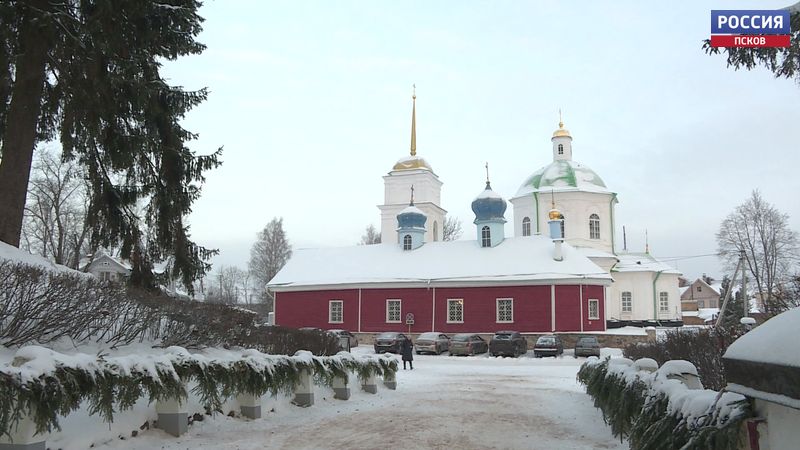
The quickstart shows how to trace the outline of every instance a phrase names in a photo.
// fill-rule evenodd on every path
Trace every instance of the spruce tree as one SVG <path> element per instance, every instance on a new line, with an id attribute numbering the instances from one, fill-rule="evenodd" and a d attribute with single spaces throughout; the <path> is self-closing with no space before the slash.
<path id="1" fill-rule="evenodd" d="M 744 315 L 744 303 L 742 299 L 741 291 L 736 290 L 732 292 L 727 305 L 725 311 L 721 312 L 722 318 L 721 326 L 725 329 L 732 330 L 738 329 L 740 325 L 740 320 Z M 728 289 L 732 289 L 732 287 L 728 287 Z"/>
<path id="2" fill-rule="evenodd" d="M 39 142 L 60 140 L 66 160 L 76 160 L 84 167 L 90 188 L 89 214 L 94 246 L 119 246 L 122 257 L 132 260 L 132 283 L 153 286 L 152 262 L 174 254 L 173 272 L 191 292 L 191 283 L 211 267 L 204 261 L 215 253 L 194 243 L 183 220 L 200 193 L 205 171 L 218 166 L 221 149 L 207 156 L 196 156 L 185 144 L 197 136 L 178 124 L 185 114 L 208 96 L 206 90 L 190 91 L 168 84 L 160 74 L 161 63 L 204 51 L 204 46 L 196 41 L 203 20 L 197 12 L 202 3 L 195 0 L 62 0 L 15 0 L 0 2 L 0 119 L 0 240 L 18 247 L 34 146 Z M 136 206 L 145 204 L 143 217 L 136 215 Z"/>

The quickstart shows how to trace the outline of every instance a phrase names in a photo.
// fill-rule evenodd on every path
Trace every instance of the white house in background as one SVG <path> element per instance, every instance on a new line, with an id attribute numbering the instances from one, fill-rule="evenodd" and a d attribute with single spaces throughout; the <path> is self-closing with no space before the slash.
<path id="1" fill-rule="evenodd" d="M 112 257 L 105 252 L 100 250 L 93 256 L 88 264 L 85 268 L 84 271 L 93 275 L 101 280 L 108 281 L 121 281 L 127 278 L 131 272 L 131 267 L 128 262 L 119 258 Z"/>
<path id="2" fill-rule="evenodd" d="M 98 250 L 93 257 L 88 257 L 86 261 L 82 266 L 84 267 L 83 271 L 89 273 L 99 279 L 106 281 L 123 281 L 129 277 L 132 269 L 129 261 L 119 257 L 115 257 L 102 250 Z M 172 259 L 170 256 L 166 261 L 153 264 L 153 273 L 161 278 L 160 280 L 161 286 L 168 295 L 187 295 L 178 285 L 174 279 L 167 272 L 169 267 L 172 263 Z"/>

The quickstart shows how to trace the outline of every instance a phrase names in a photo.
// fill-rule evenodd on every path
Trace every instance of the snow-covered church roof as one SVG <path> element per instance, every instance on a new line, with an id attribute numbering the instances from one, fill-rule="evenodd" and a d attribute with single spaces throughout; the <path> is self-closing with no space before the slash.
<path id="1" fill-rule="evenodd" d="M 669 265 L 657 259 L 648 253 L 621 253 L 617 255 L 618 263 L 613 267 L 612 272 L 640 272 L 644 271 L 653 272 L 659 272 L 669 274 L 683 275 L 681 272 Z"/>
<path id="2" fill-rule="evenodd" d="M 517 191 L 515 197 L 529 195 L 535 192 L 549 192 L 576 191 L 606 193 L 610 192 L 601 178 L 591 168 L 572 160 L 556 160 L 529 176 Z"/>
<path id="3" fill-rule="evenodd" d="M 612 277 L 574 248 L 567 244 L 563 245 L 564 261 L 553 260 L 554 244 L 550 239 L 542 236 L 508 238 L 495 247 L 483 248 L 475 241 L 430 242 L 413 251 L 404 251 L 400 246 L 389 243 L 336 248 L 301 249 L 294 252 L 290 260 L 268 284 L 274 291 L 312 289 L 320 289 L 333 286 L 378 287 L 369 285 L 422 286 L 461 286 L 473 284 L 547 284 L 561 282 L 611 284 Z"/>

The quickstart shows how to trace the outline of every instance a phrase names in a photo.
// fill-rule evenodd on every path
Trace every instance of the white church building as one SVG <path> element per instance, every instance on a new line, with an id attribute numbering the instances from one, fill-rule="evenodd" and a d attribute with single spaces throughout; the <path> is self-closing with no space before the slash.
<path id="1" fill-rule="evenodd" d="M 619 200 L 618 194 L 608 188 L 602 178 L 590 168 L 573 159 L 573 137 L 561 121 L 551 137 L 552 162 L 537 170 L 525 180 L 511 198 L 514 237 L 547 235 L 548 212 L 555 206 L 562 215 L 562 234 L 567 244 L 572 246 L 613 277 L 614 282 L 607 288 L 605 311 L 609 327 L 654 324 L 677 326 L 682 324 L 678 278 L 681 274 L 678 270 L 660 261 L 649 252 L 649 247 L 643 254 L 617 251 L 619 244 L 615 236 L 615 208 Z M 442 236 L 442 226 L 447 212 L 441 205 L 442 182 L 425 159 L 417 154 L 416 141 L 415 101 L 412 110 L 412 130 L 410 155 L 400 159 L 384 178 L 384 204 L 378 206 L 381 212 L 381 239 L 385 246 L 399 243 L 396 215 L 408 205 L 409 188 L 414 187 L 415 205 L 428 216 L 425 242 L 439 241 Z M 541 153 L 543 160 L 547 153 L 544 148 Z"/>
<path id="2" fill-rule="evenodd" d="M 598 331 L 628 325 L 682 326 L 678 279 L 680 273 L 646 252 L 638 254 L 617 251 L 614 218 L 618 197 L 595 172 L 573 159 L 573 138 L 561 121 L 552 136 L 552 161 L 526 178 L 511 199 L 512 213 L 507 217 L 508 202 L 492 188 L 487 175 L 486 186 L 472 201 L 475 239 L 443 242 L 443 228 L 447 212 L 441 203 L 442 182 L 426 160 L 417 154 L 416 125 L 416 96 L 413 97 L 410 155 L 399 159 L 384 179 L 384 203 L 378 206 L 381 214 L 381 244 L 339 248 L 299 249 L 267 286 L 275 295 L 275 324 L 349 329 L 358 332 L 403 331 L 488 332 L 511 328 L 525 333 Z M 505 228 L 512 221 L 513 236 L 506 236 Z M 543 149 L 540 155 L 544 161 L 548 152 Z"/>

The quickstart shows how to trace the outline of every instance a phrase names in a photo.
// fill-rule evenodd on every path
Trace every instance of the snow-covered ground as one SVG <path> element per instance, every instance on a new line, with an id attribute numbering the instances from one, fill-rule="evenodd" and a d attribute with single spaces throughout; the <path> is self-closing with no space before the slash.
<path id="1" fill-rule="evenodd" d="M 273 448 L 300 449 L 372 448 L 489 449 L 579 449 L 592 448 L 621 449 L 627 447 L 612 436 L 600 413 L 574 378 L 583 359 L 575 359 L 569 354 L 560 358 L 534 359 L 529 355 L 518 359 L 487 357 L 415 356 L 415 370 L 398 371 L 398 389 L 392 392 L 381 385 L 375 396 L 354 388 L 349 401 L 334 400 L 330 391 L 318 387 L 315 393 L 316 404 L 308 409 L 291 405 L 289 397 L 265 398 L 263 418 L 255 421 L 218 415 L 193 424 L 186 435 L 177 439 L 155 429 L 141 431 L 136 438 L 95 440 L 95 448 L 174 449 L 198 448 L 219 449 L 250 449 Z M 372 353 L 371 347 L 361 346 L 354 349 L 354 353 Z M 620 355 L 618 350 L 604 349 L 603 354 Z M 60 447 L 69 449 L 68 439 L 60 439 Z"/>

